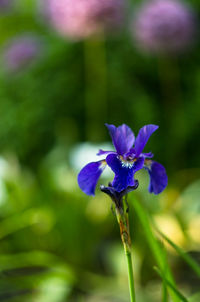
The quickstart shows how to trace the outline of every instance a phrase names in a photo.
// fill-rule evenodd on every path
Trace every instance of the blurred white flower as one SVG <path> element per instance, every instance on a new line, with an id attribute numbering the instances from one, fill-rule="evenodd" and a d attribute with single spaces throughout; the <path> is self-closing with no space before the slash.
<path id="1" fill-rule="evenodd" d="M 102 159 L 106 157 L 104 156 L 106 155 L 98 156 L 96 154 L 99 149 L 108 150 L 113 150 L 113 146 L 109 143 L 104 143 L 99 145 L 95 144 L 87 143 L 88 142 L 77 145 L 73 148 L 70 154 L 70 162 L 73 168 L 78 172 L 88 163 L 94 161 L 94 162 Z M 113 174 L 111 170 L 106 168 L 104 173 L 104 177 L 108 177 Z"/>

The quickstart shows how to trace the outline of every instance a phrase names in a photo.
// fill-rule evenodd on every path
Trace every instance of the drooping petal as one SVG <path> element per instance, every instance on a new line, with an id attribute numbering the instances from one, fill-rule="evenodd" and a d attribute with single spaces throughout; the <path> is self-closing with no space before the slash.
<path id="1" fill-rule="evenodd" d="M 117 153 L 113 151 L 105 151 L 101 149 L 100 148 L 97 154 L 98 156 L 105 155 L 106 153 L 106 155 L 114 153 Z"/>
<path id="2" fill-rule="evenodd" d="M 107 163 L 111 168 L 115 175 L 114 179 L 112 183 L 113 188 L 118 192 L 120 192 L 124 190 L 128 187 L 130 186 L 134 186 L 135 184 L 134 176 L 135 172 L 143 168 L 144 162 L 144 158 L 142 157 L 138 158 L 136 162 L 131 162 L 125 161 L 121 159 L 115 154 L 111 154 L 107 156 L 106 161 Z"/>
<path id="3" fill-rule="evenodd" d="M 92 162 L 88 164 L 84 167 L 83 168 L 78 175 L 78 182 L 79 186 L 84 193 L 88 195 L 95 195 L 95 190 L 98 180 L 106 165 L 105 161 L 99 161 L 97 162 Z"/>
<path id="4" fill-rule="evenodd" d="M 112 139 L 113 145 L 115 146 L 116 150 L 119 155 L 122 155 L 126 153 L 130 150 L 134 143 L 135 139 L 135 137 L 132 131 L 126 124 L 122 124 L 121 126 L 117 127 L 116 127 L 113 125 L 105 124 L 109 131 L 110 135 Z"/>
<path id="5" fill-rule="evenodd" d="M 119 209 L 122 208 L 123 204 L 122 205 L 123 196 L 124 196 L 130 192 L 137 189 L 139 184 L 138 180 L 135 180 L 134 186 L 129 186 L 124 190 L 120 192 L 116 191 L 116 189 L 114 189 L 110 183 L 107 187 L 103 185 L 100 186 L 100 190 L 110 196 L 112 200 L 113 200 L 115 204 Z"/>
<path id="6" fill-rule="evenodd" d="M 155 130 L 156 131 L 159 127 L 156 125 L 150 124 L 145 126 L 140 129 L 135 141 L 135 146 L 136 156 L 139 156 L 143 150 L 148 140 Z"/>
<path id="7" fill-rule="evenodd" d="M 149 192 L 152 193 L 156 194 L 156 195 L 162 192 L 166 187 L 168 183 L 168 179 L 165 168 L 159 163 L 154 161 L 147 161 L 151 163 L 144 167 L 148 170 L 150 177 Z"/>

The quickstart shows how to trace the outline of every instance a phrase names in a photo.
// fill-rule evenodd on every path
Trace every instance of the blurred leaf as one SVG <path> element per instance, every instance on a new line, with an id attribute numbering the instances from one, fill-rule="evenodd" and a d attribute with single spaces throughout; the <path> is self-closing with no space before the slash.
<path id="1" fill-rule="evenodd" d="M 32 266 L 40 268 L 43 267 L 47 267 L 49 268 L 51 272 L 55 272 L 66 275 L 68 279 L 72 282 L 74 282 L 75 278 L 74 272 L 73 271 L 69 265 L 62 260 L 62 258 L 58 257 L 53 254 L 47 252 L 34 250 L 36 251 L 25 252 L 27 253 L 7 254 L 0 254 L 0 258 L 1 268 L 3 270 L 12 270 L 14 266 L 16 270 L 17 268 L 21 269 L 23 267 L 32 267 Z"/>
<path id="2" fill-rule="evenodd" d="M 0 240 L 11 234 L 20 230 L 27 227 L 35 224 L 44 223 L 45 219 L 47 215 L 45 215 L 46 213 L 40 209 L 30 209 L 21 213 L 17 213 L 17 214 L 7 218 L 0 222 Z"/>
<path id="3" fill-rule="evenodd" d="M 200 300 L 200 292 L 199 292 L 195 294 L 191 297 L 190 297 L 188 301 L 191 302 L 199 302 Z"/>
<path id="4" fill-rule="evenodd" d="M 163 281 L 163 284 L 162 295 L 163 293 L 162 298 L 162 302 L 168 302 L 168 296 L 166 283 Z"/>
<path id="5" fill-rule="evenodd" d="M 140 222 L 142 225 L 145 236 L 148 243 L 161 270 L 166 272 L 167 277 L 170 281 L 173 286 L 176 286 L 175 283 L 174 279 L 169 266 L 167 262 L 165 254 L 164 255 L 163 250 L 160 245 L 160 244 L 153 234 L 152 231 L 150 224 L 148 215 L 144 208 L 142 207 L 140 202 L 134 198 L 134 202 L 133 202 L 135 210 L 139 218 Z M 170 290 L 170 293 L 172 297 L 173 301 L 178 302 L 178 300 L 176 295 L 174 295 L 174 291 Z"/>
<path id="6" fill-rule="evenodd" d="M 34 293 L 34 290 L 30 289 L 25 289 L 23 290 L 19 290 L 7 292 L 1 293 L 0 291 L 0 301 L 4 302 L 5 301 L 9 301 L 11 298 L 12 302 L 14 298 L 22 297 L 30 294 Z"/>
<path id="7" fill-rule="evenodd" d="M 174 292 L 178 299 L 178 301 L 187 302 L 188 302 L 188 301 L 180 292 L 165 276 L 157 267 L 154 267 L 155 270 L 164 281 L 170 289 Z"/>
<path id="8" fill-rule="evenodd" d="M 26 267 L 22 267 L 10 269 L 4 270 L 3 269 L 0 273 L 0 278 L 3 277 L 14 277 L 27 276 L 40 274 L 48 271 L 50 268 L 43 266 L 28 266 Z"/>
<path id="9" fill-rule="evenodd" d="M 36 302 L 60 302 L 64 302 L 66 297 L 68 296 L 71 291 L 71 286 L 68 282 L 64 276 L 48 276 L 48 278 L 43 279 L 40 284 L 37 288 L 36 296 L 32 298 L 31 301 Z"/>
<path id="10" fill-rule="evenodd" d="M 173 242 L 164 234 L 155 227 L 158 233 L 170 244 L 183 259 L 187 264 L 191 267 L 198 277 L 200 277 L 200 266 L 190 255 L 185 252 L 178 246 Z"/>
<path id="11" fill-rule="evenodd" d="M 3 301 L 7 299 L 16 298 L 20 295 L 24 295 L 30 292 L 29 301 L 34 302 L 62 302 L 70 294 L 75 280 L 75 276 L 71 268 L 66 265 L 62 260 L 52 254 L 38 251 L 28 253 L 12 255 L 0 255 L 0 262 L 3 263 L 3 268 L 0 275 L 0 301 Z M 28 291 L 24 288 L 32 288 L 32 290 Z"/>

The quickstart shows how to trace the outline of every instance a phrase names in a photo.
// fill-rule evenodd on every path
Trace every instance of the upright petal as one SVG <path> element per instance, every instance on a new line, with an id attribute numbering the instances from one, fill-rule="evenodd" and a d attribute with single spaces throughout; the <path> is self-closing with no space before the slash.
<path id="1" fill-rule="evenodd" d="M 144 162 L 144 158 L 142 157 L 138 159 L 134 162 L 130 162 L 121 160 L 118 156 L 114 154 L 111 154 L 107 156 L 106 161 L 107 163 L 111 168 L 115 175 L 114 179 L 112 183 L 113 188 L 118 192 L 120 192 L 124 190 L 128 187 L 130 186 L 134 186 L 135 184 L 134 176 L 135 172 L 143 168 Z"/>
<path id="2" fill-rule="evenodd" d="M 156 131 L 159 127 L 155 125 L 151 124 L 145 126 L 140 129 L 135 141 L 135 146 L 136 156 L 139 156 L 143 150 L 148 140 L 154 131 Z"/>
<path id="3" fill-rule="evenodd" d="M 119 155 L 122 155 L 126 153 L 130 150 L 134 143 L 135 139 L 135 137 L 132 131 L 128 126 L 124 124 L 118 127 L 116 127 L 113 125 L 105 124 L 109 131 L 110 135 L 112 139 L 113 145 L 115 146 L 116 150 Z"/>
<path id="4" fill-rule="evenodd" d="M 92 162 L 86 165 L 80 172 L 78 176 L 78 182 L 79 186 L 84 193 L 88 195 L 95 195 L 95 190 L 98 180 L 106 165 L 105 161 L 100 161 L 96 162 Z"/>
<path id="5" fill-rule="evenodd" d="M 166 187 L 168 183 L 168 179 L 165 168 L 159 163 L 154 161 L 147 161 L 151 163 L 147 165 L 149 166 L 144 167 L 148 170 L 150 177 L 149 192 L 152 193 L 156 194 L 156 195 L 162 192 Z"/>

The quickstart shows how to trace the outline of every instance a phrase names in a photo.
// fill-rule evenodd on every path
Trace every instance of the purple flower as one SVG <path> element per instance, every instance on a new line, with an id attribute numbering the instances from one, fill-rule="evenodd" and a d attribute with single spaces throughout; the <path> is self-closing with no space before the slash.
<path id="1" fill-rule="evenodd" d="M 103 30 L 111 30 L 122 25 L 124 17 L 125 0 L 60 0 L 48 0 L 47 14 L 49 17 L 50 21 L 59 33 L 62 35 L 70 38 L 76 40 L 82 39 L 92 35 L 97 34 Z"/>
<path id="2" fill-rule="evenodd" d="M 0 13 L 9 11 L 12 5 L 11 3 L 15 0 L 0 0 Z"/>
<path id="3" fill-rule="evenodd" d="M 159 127 L 155 125 L 147 125 L 141 128 L 136 138 L 135 137 L 133 132 L 128 126 L 124 124 L 118 127 L 106 124 L 116 151 L 107 151 L 99 150 L 98 155 L 106 155 L 106 158 L 97 162 L 92 162 L 86 165 L 80 172 L 78 176 L 78 183 L 82 191 L 88 195 L 94 195 L 96 186 L 99 178 L 107 164 L 111 168 L 115 175 L 113 180 L 110 186 L 102 189 L 109 191 L 111 195 L 117 196 L 112 192 L 124 192 L 137 188 L 137 182 L 134 178 L 135 173 L 144 167 L 149 173 L 150 179 L 149 192 L 151 193 L 158 194 L 162 192 L 167 185 L 168 180 L 165 169 L 162 165 L 152 160 L 153 154 L 151 153 L 143 153 L 143 150 L 149 138 Z"/>
<path id="4" fill-rule="evenodd" d="M 10 40 L 7 44 L 4 49 L 4 63 L 7 71 L 13 72 L 21 70 L 25 67 L 29 65 L 37 58 L 38 58 L 41 53 L 41 43 L 40 39 L 35 36 L 31 35 L 25 35 L 17 37 L 16 37 Z"/>
<path id="5" fill-rule="evenodd" d="M 195 34 L 195 20 L 194 15 L 190 8 L 179 0 L 152 0 L 144 3 L 138 10 L 133 21 L 132 28 L 133 34 L 140 48 L 146 51 L 157 53 L 174 53 L 181 52 L 185 50 L 191 45 L 194 40 Z"/>

